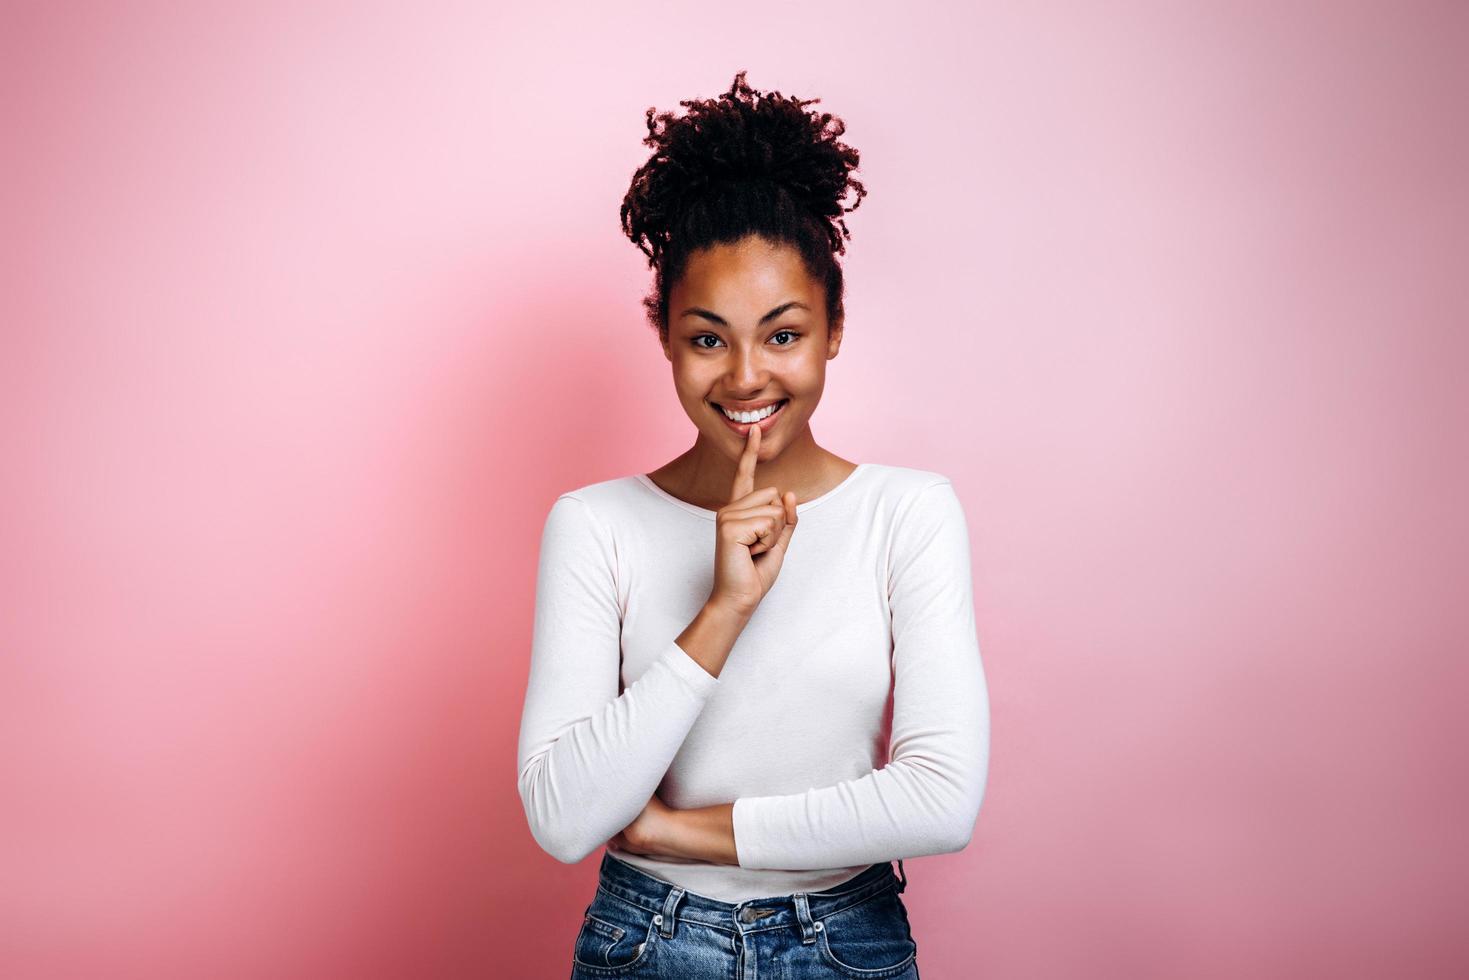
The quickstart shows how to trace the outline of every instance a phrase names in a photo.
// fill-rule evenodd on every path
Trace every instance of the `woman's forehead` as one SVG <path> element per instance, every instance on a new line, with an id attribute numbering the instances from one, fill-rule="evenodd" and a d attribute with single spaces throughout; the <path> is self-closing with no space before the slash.
<path id="1" fill-rule="evenodd" d="M 798 251 L 788 246 L 761 245 L 717 245 L 691 255 L 676 289 L 687 302 L 706 301 L 698 304 L 706 306 L 710 303 L 759 309 L 758 317 L 785 294 L 798 293 L 801 300 L 815 285 Z"/>

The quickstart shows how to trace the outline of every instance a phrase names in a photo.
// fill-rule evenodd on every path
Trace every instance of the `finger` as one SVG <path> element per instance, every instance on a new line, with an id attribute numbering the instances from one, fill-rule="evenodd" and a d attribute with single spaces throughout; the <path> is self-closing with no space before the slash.
<path id="1" fill-rule="evenodd" d="M 776 538 L 782 528 L 782 523 L 772 517 L 753 517 L 740 535 L 740 543 L 752 548 L 759 545 L 766 550 L 776 543 Z"/>
<path id="2" fill-rule="evenodd" d="M 753 423 L 748 431 L 746 446 L 737 465 L 730 499 L 732 501 L 751 493 L 754 488 L 754 475 L 761 436 L 759 425 Z"/>
<path id="3" fill-rule="evenodd" d="M 750 548 L 752 556 L 769 551 L 784 551 L 793 534 L 798 517 L 796 496 L 794 492 L 788 491 L 781 496 L 781 506 L 773 508 L 777 523 L 778 532 L 773 541 L 763 537 L 758 544 Z"/>
<path id="4" fill-rule="evenodd" d="M 791 539 L 797 522 L 796 501 L 794 492 L 788 492 L 783 500 L 788 498 L 788 519 L 783 525 L 776 541 L 771 550 L 783 552 Z"/>
<path id="5" fill-rule="evenodd" d="M 760 529 L 758 540 L 750 546 L 750 553 L 752 557 L 765 552 L 773 550 L 777 544 L 781 528 L 785 527 L 783 518 L 771 518 L 770 523 Z"/>
<path id="6" fill-rule="evenodd" d="M 732 500 L 723 508 L 728 511 L 737 511 L 764 504 L 772 504 L 779 505 L 780 499 L 780 493 L 776 487 L 765 487 L 753 491 L 740 498 Z"/>
<path id="7" fill-rule="evenodd" d="M 730 522 L 727 526 L 733 531 L 735 541 L 744 546 L 751 547 L 762 541 L 767 549 L 773 544 L 783 523 L 773 517 L 756 517 Z"/>
<path id="8" fill-rule="evenodd" d="M 767 504 L 738 508 L 731 505 L 725 509 L 725 520 L 741 520 L 762 517 L 769 517 L 783 523 L 788 519 L 788 511 L 782 502 L 773 502 Z"/>
<path id="9" fill-rule="evenodd" d="M 778 535 L 776 539 L 766 551 L 772 555 L 783 556 L 789 543 L 794 526 L 792 525 L 784 525 L 782 532 Z"/>
<path id="10" fill-rule="evenodd" d="M 755 543 L 748 545 L 752 557 L 774 548 L 783 529 L 793 525 L 796 517 L 796 495 L 790 490 L 779 497 L 778 503 L 735 510 L 726 507 L 725 513 L 727 521 L 737 521 L 755 518 L 763 518 L 771 521 L 771 533 L 760 537 Z M 774 488 L 769 488 L 769 493 L 775 494 Z"/>

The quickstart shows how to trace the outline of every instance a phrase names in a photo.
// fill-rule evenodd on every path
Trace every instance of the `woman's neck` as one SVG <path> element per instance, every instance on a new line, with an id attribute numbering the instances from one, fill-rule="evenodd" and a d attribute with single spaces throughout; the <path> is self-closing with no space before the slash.
<path id="1" fill-rule="evenodd" d="M 844 480 L 856 465 L 817 445 L 807 425 L 802 437 L 787 447 L 774 460 L 758 462 L 754 478 L 756 489 L 773 486 L 782 491 L 795 491 L 798 503 L 820 496 Z M 710 445 L 701 437 L 689 450 L 647 476 L 670 494 L 696 506 L 715 511 L 727 504 L 737 462 L 718 448 Z"/>

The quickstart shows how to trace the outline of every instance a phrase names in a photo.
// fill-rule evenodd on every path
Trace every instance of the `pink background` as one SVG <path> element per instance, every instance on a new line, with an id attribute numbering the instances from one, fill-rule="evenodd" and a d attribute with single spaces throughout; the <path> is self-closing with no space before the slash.
<path id="1" fill-rule="evenodd" d="M 3 257 L 0 369 L 0 973 L 9 978 L 563 977 L 597 866 L 560 866 L 532 843 L 514 784 L 540 525 L 556 492 L 663 464 L 693 438 L 638 303 L 650 273 L 616 222 L 649 107 L 718 94 L 743 67 L 756 87 L 811 97 L 845 118 L 871 195 L 851 218 L 848 334 L 815 422 L 819 442 L 850 458 L 936 469 L 952 477 L 970 515 L 981 642 L 994 702 L 991 782 L 974 841 L 963 853 L 904 862 L 923 977 L 1447 977 L 1467 971 L 1466 449 L 1469 19 L 1464 4 L 1114 4 L 989 8 L 848 2 L 792 5 L 504 4 L 7 4 L 0 19 Z"/>

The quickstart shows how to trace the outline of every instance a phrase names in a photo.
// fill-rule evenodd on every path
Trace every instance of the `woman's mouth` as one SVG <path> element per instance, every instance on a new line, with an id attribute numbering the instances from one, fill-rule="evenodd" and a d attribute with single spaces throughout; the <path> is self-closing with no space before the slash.
<path id="1" fill-rule="evenodd" d="M 753 416 L 757 417 L 757 421 L 742 422 L 731 419 L 717 403 L 711 403 L 722 420 L 735 432 L 742 436 L 747 435 L 751 426 L 758 424 L 762 431 L 762 435 L 767 432 L 774 426 L 781 416 L 785 407 L 788 403 L 788 399 L 784 399 L 776 403 L 774 410 L 763 418 L 758 418 L 761 412 L 747 413 L 739 413 L 748 417 Z"/>

